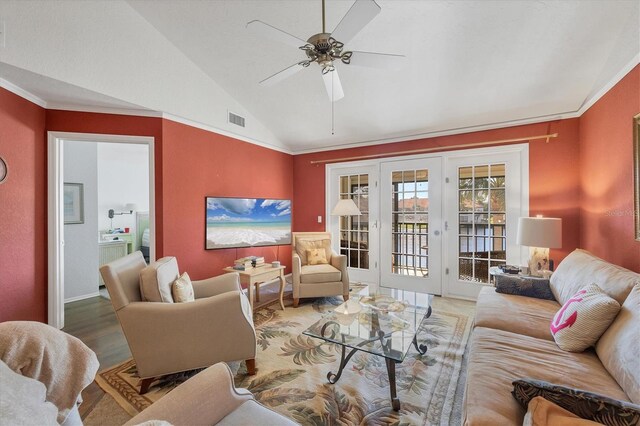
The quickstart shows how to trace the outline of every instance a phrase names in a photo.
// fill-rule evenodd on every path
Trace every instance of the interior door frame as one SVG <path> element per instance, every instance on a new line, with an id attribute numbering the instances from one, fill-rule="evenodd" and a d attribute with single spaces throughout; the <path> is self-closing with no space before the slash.
<path id="1" fill-rule="evenodd" d="M 338 216 L 331 216 L 331 212 L 340 193 L 339 184 L 331 179 L 333 175 L 344 170 L 344 175 L 363 174 L 354 170 L 361 168 L 371 169 L 367 173 L 370 180 L 369 187 L 375 190 L 369 193 L 369 215 L 370 219 L 369 226 L 369 270 L 365 272 L 358 268 L 350 268 L 350 281 L 353 276 L 357 281 L 375 285 L 379 284 L 379 207 L 379 196 L 377 190 L 379 178 L 379 163 L 374 160 L 352 162 L 329 164 L 325 165 L 325 231 L 331 233 L 333 247 L 336 252 L 340 253 Z M 376 220 L 371 219 L 378 217 Z"/>
<path id="2" fill-rule="evenodd" d="M 155 260 L 155 194 L 154 137 L 64 132 L 48 131 L 48 138 L 48 260 L 48 324 L 59 329 L 64 328 L 64 217 L 63 186 L 64 182 L 63 163 L 64 157 L 63 142 L 67 140 L 77 142 L 145 144 L 149 146 L 149 218 L 150 240 L 150 260 Z"/>

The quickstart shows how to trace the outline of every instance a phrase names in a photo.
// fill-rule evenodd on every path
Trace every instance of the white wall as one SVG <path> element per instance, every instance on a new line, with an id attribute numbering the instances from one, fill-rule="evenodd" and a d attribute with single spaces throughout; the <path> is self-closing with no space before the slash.
<path id="1" fill-rule="evenodd" d="M 98 215 L 97 213 L 99 231 L 111 229 L 111 222 L 108 216 L 108 210 L 113 209 L 117 212 L 123 212 L 126 204 L 133 203 L 138 205 L 138 211 L 149 211 L 149 162 L 148 145 L 113 143 L 98 143 L 97 147 Z M 113 221 L 113 228 L 119 228 L 130 227 L 132 233 L 135 226 L 135 214 L 115 215 Z"/>
<path id="2" fill-rule="evenodd" d="M 98 189 L 97 156 L 97 144 L 93 143 L 65 141 L 63 146 L 64 164 L 63 176 L 64 182 L 80 183 L 84 184 L 84 224 L 69 224 L 64 226 L 64 293 L 65 301 L 73 300 L 98 294 L 98 200 L 97 193 Z"/>

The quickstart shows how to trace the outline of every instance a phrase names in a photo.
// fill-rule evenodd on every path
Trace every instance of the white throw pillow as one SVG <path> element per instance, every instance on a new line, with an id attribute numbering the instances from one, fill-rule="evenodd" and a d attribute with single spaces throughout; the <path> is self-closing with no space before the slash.
<path id="1" fill-rule="evenodd" d="M 620 309 L 619 303 L 608 295 L 599 287 L 595 284 L 590 284 L 580 290 L 567 300 L 554 317 L 550 326 L 551 333 L 557 345 L 563 350 L 573 352 L 581 352 L 594 345 L 616 317 Z"/>
<path id="2" fill-rule="evenodd" d="M 180 277 L 173 282 L 172 287 L 172 293 L 174 302 L 176 303 L 193 302 L 195 299 L 193 286 L 190 279 L 189 275 L 185 271 Z"/>

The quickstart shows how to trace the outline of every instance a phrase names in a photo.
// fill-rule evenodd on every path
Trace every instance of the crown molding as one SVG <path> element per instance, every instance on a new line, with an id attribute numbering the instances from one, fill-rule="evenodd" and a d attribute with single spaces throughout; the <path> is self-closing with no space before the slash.
<path id="1" fill-rule="evenodd" d="M 640 63 L 640 53 L 639 53 L 628 63 L 606 84 L 602 88 L 596 92 L 591 97 L 586 99 L 578 110 L 577 113 L 581 116 L 585 112 L 592 106 L 627 75 L 631 71 Z"/>
<path id="2" fill-rule="evenodd" d="M 119 108 L 79 105 L 50 102 L 46 102 L 46 108 L 50 110 L 57 110 L 79 112 L 98 113 L 105 114 L 124 115 L 146 117 L 152 117 L 161 118 L 163 114 L 157 111 L 140 109 Z"/>
<path id="3" fill-rule="evenodd" d="M 298 155 L 338 150 L 371 146 L 416 140 L 421 139 L 455 135 L 498 129 L 518 126 L 522 125 L 535 124 L 566 119 L 576 118 L 580 116 L 577 111 L 573 111 L 515 120 L 480 125 L 439 130 L 389 138 L 374 139 L 342 145 L 336 145 L 315 149 L 311 149 L 299 151 L 294 151 L 294 155 Z"/>
<path id="4" fill-rule="evenodd" d="M 640 63 L 640 52 L 629 62 L 606 84 L 599 90 L 585 100 L 577 110 L 522 119 L 512 120 L 481 125 L 438 130 L 386 138 L 364 140 L 352 143 L 299 150 L 291 149 L 249 137 L 213 126 L 171 114 L 157 111 L 121 108 L 114 108 L 47 102 L 26 90 L 0 77 L 0 86 L 13 93 L 29 101 L 46 109 L 136 116 L 161 118 L 232 138 L 290 155 L 299 155 L 346 149 L 363 147 L 421 139 L 455 135 L 545 122 L 564 119 L 578 118 L 592 106 Z"/>
<path id="5" fill-rule="evenodd" d="M 197 128 L 214 133 L 233 138 L 242 141 L 273 150 L 287 154 L 293 155 L 292 151 L 284 147 L 276 145 L 256 139 L 245 136 L 210 125 L 195 121 L 167 113 L 163 113 L 162 118 L 182 124 Z"/>
<path id="6" fill-rule="evenodd" d="M 47 103 L 43 100 L 35 95 L 4 79 L 0 78 L 0 87 L 1 87 L 29 101 L 43 108 L 47 108 Z"/>

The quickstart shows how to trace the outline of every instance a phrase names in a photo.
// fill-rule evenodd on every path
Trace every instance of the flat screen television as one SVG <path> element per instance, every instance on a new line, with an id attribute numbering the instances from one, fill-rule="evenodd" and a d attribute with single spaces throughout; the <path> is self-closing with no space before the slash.
<path id="1" fill-rule="evenodd" d="M 285 245 L 291 244 L 291 200 L 248 198 L 206 197 L 206 216 L 205 249 L 215 249 Z"/>

